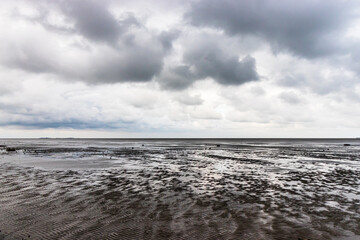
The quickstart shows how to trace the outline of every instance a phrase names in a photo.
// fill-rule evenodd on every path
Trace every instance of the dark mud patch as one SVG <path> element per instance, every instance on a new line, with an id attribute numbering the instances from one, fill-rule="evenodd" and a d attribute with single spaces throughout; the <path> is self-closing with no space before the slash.
<path id="1" fill-rule="evenodd" d="M 311 151 L 307 148 L 300 152 L 300 147 L 275 148 L 257 147 L 230 147 L 222 143 L 220 147 L 214 150 L 199 146 L 159 147 L 139 149 L 125 148 L 93 148 L 86 153 L 96 157 L 100 154 L 113 156 L 114 166 L 106 168 L 57 170 L 23 166 L 21 163 L 13 164 L 14 155 L 0 155 L 0 239 L 39 239 L 257 239 L 263 240 L 294 239 L 315 239 L 319 240 L 338 239 L 360 239 L 360 168 L 353 148 L 346 157 L 331 162 L 314 152 L 312 159 L 302 153 Z M 86 148 L 74 148 L 67 152 L 63 149 L 55 151 L 51 150 L 39 152 L 39 158 L 46 158 L 48 153 L 60 159 L 69 152 L 78 156 L 77 150 Z M 344 156 L 346 152 L 338 153 L 328 153 L 333 156 Z M 77 157 L 74 157 L 72 166 L 76 166 Z M 321 147 L 313 147 L 315 152 Z"/>

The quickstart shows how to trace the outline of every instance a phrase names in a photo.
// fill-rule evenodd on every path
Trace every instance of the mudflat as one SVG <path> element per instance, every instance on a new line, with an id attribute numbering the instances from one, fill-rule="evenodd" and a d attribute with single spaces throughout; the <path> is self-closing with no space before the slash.
<path id="1" fill-rule="evenodd" d="M 317 239 L 360 239 L 360 140 L 186 140 L 127 140 L 103 139 L 2 139 L 0 145 L 0 239 L 267 239 Z M 16 151 L 6 151 L 10 147 Z"/>

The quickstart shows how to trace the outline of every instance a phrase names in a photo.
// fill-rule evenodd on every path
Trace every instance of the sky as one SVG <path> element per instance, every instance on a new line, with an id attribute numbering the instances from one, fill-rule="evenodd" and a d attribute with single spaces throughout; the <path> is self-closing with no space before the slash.
<path id="1" fill-rule="evenodd" d="M 0 0 L 0 137 L 91 137 L 140 138 L 144 137 L 267 138 L 332 138 L 360 137 L 360 0 L 306 0 L 300 1 L 278 0 L 154 0 L 150 1 L 140 0 L 126 1 L 116 0 Z"/>

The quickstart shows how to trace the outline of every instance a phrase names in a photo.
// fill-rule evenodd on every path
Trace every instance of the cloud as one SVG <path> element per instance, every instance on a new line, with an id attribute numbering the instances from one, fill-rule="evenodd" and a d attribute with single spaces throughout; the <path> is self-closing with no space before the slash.
<path id="1" fill-rule="evenodd" d="M 65 128 L 74 129 L 123 129 L 121 128 L 129 129 L 131 124 L 120 124 L 119 122 L 115 123 L 98 122 L 80 121 L 76 119 L 68 119 L 70 120 L 59 121 L 55 120 L 51 121 L 52 120 L 44 121 L 13 121 L 2 123 L 0 121 L 0 126 L 16 126 L 24 128 L 35 129 L 57 129 L 61 128 L 61 129 Z M 137 124 L 132 124 L 135 125 Z"/>
<path id="2" fill-rule="evenodd" d="M 116 89 L 112 86 L 88 86 L 81 83 L 70 84 L 66 82 L 49 81 L 45 76 L 42 81 L 29 79 L 23 81 L 20 87 L 17 87 L 12 94 L 0 95 L 0 126 L 8 126 L 23 127 L 29 129 L 44 129 L 55 128 L 59 129 L 63 128 L 72 129 L 122 129 L 126 131 L 132 131 L 150 127 L 145 121 L 141 121 L 142 115 L 145 111 L 151 111 L 151 107 L 156 104 L 156 94 L 151 93 L 151 90 L 143 89 L 128 91 L 126 84 L 120 85 Z M 1 85 L 5 81 L 0 80 Z"/>
<path id="3" fill-rule="evenodd" d="M 240 60 L 236 52 L 230 52 L 215 41 L 202 39 L 204 40 L 200 42 L 196 42 L 189 46 L 186 46 L 183 56 L 183 64 L 171 67 L 160 77 L 159 81 L 162 87 L 166 89 L 179 90 L 185 89 L 195 82 L 195 81 L 207 78 L 211 78 L 221 85 L 240 85 L 247 82 L 259 80 L 259 76 L 256 70 L 256 60 L 249 55 L 244 57 Z"/>
<path id="4" fill-rule="evenodd" d="M 191 95 L 186 92 L 181 92 L 177 94 L 175 94 L 175 98 L 178 102 L 187 106 L 192 106 L 201 105 L 204 101 L 201 97 L 200 95 Z"/>
<path id="5" fill-rule="evenodd" d="M 120 51 L 108 52 L 108 51 L 101 53 L 96 57 L 92 59 L 88 70 L 82 77 L 89 82 L 94 83 L 106 83 L 129 82 L 143 82 L 150 81 L 156 74 L 160 73 L 163 65 L 164 49 L 155 41 L 151 41 L 147 43 L 151 46 L 133 45 L 124 46 Z"/>
<path id="6" fill-rule="evenodd" d="M 110 12 L 106 3 L 90 0 L 83 0 L 67 1 L 56 1 L 42 5 L 37 2 L 32 2 L 37 12 L 31 17 L 23 17 L 21 23 L 14 21 L 22 26 L 20 33 L 16 30 L 16 25 L 6 30 L 0 49 L 1 56 L 0 61 L 5 66 L 34 73 L 40 73 L 55 74 L 66 80 L 75 81 L 81 81 L 98 84 L 103 83 L 134 82 L 142 82 L 151 81 L 153 77 L 160 73 L 163 67 L 165 57 L 171 52 L 172 44 L 178 37 L 180 32 L 174 29 L 159 32 L 149 29 L 131 13 L 120 13 L 117 18 Z M 58 31 L 59 26 L 52 22 L 52 18 L 58 19 L 65 18 L 67 22 L 74 22 L 66 28 L 71 29 L 65 33 Z M 17 13 L 16 18 L 23 15 Z"/>
<path id="7" fill-rule="evenodd" d="M 121 33 L 123 33 L 126 28 L 132 25 L 137 23 L 136 19 L 132 17 L 128 18 L 121 22 L 116 20 L 106 7 L 107 3 L 93 0 L 75 0 L 67 1 L 69 0 L 60 1 L 60 6 L 63 13 L 68 17 L 74 21 L 75 28 L 77 32 L 81 34 L 87 38 L 96 41 L 103 41 L 111 43 L 115 43 Z"/>
<path id="8" fill-rule="evenodd" d="M 347 47 L 342 44 L 341 39 L 345 33 L 346 27 L 356 16 L 353 12 L 354 8 L 358 7 L 359 3 L 355 1 L 341 1 L 333 0 L 327 1 L 313 0 L 309 0 L 298 2 L 283 0 L 243 0 L 239 1 L 227 0 L 222 1 L 212 0 L 201 0 L 192 2 L 189 12 L 185 15 L 189 22 L 195 26 L 200 27 L 211 27 L 220 29 L 231 35 L 254 36 L 258 36 L 271 44 L 274 51 L 289 51 L 296 55 L 308 58 L 312 58 L 324 56 L 342 51 Z"/>
<path id="9" fill-rule="evenodd" d="M 41 132 L 40 136 L 67 131 L 66 136 L 81 131 L 91 135 L 91 129 L 96 129 L 92 136 L 131 136 L 136 132 L 137 136 L 190 137 L 278 137 L 282 136 L 297 137 L 302 136 L 351 137 L 354 133 L 353 127 L 359 127 L 360 91 L 359 83 L 360 63 L 359 39 L 360 21 L 355 25 L 353 19 L 359 16 L 358 4 L 354 0 L 306 1 L 299 2 L 280 0 L 223 0 L 159 1 L 155 4 L 143 1 L 87 0 L 1 0 L 0 5 L 0 130 L 4 136 L 23 136 Z"/>
<path id="10" fill-rule="evenodd" d="M 282 87 L 285 87 L 289 89 L 307 91 L 321 95 L 326 95 L 353 89 L 358 85 L 359 79 L 358 75 L 341 64 L 336 62 L 331 64 L 327 62 L 306 60 L 299 61 L 295 58 L 286 57 L 282 60 L 280 56 L 278 58 L 279 62 L 277 64 L 279 68 L 277 76 L 274 79 L 274 83 Z"/>
<path id="11" fill-rule="evenodd" d="M 173 30 L 160 32 L 162 33 L 159 35 L 159 39 L 162 44 L 164 48 L 164 49 L 168 50 L 172 49 L 173 45 L 173 41 L 178 38 L 181 32 L 179 30 L 175 29 Z"/>
<path id="12" fill-rule="evenodd" d="M 225 85 L 238 85 L 249 81 L 258 80 L 259 77 L 256 71 L 256 62 L 254 58 L 250 56 L 246 56 L 239 61 L 237 54 L 228 54 L 223 51 L 217 44 L 207 44 L 203 42 L 193 49 L 188 49 L 184 56 L 184 61 L 194 68 L 194 72 L 195 76 L 199 78 L 203 78 L 210 77 L 215 79 L 219 83 Z"/>
<path id="13" fill-rule="evenodd" d="M 196 80 L 196 79 L 195 75 L 191 72 L 190 67 L 191 66 L 185 65 L 179 65 L 177 66 L 169 67 L 163 71 L 161 75 L 157 78 L 157 80 L 160 84 L 161 88 L 169 90 L 183 90 L 187 88 L 193 84 Z"/>
<path id="14" fill-rule="evenodd" d="M 217 111 L 215 109 L 209 108 L 205 106 L 196 106 L 198 107 L 194 107 L 194 109 L 190 110 L 189 113 L 190 116 L 195 119 L 199 119 L 214 120 L 219 120 L 223 118 L 223 116 Z"/>
<path id="15" fill-rule="evenodd" d="M 289 104 L 293 104 L 292 105 L 301 103 L 303 101 L 293 92 L 283 92 L 279 95 L 280 99 Z"/>
<path id="16" fill-rule="evenodd" d="M 40 39 L 36 36 L 33 37 L 29 37 L 25 43 L 22 43 L 18 41 L 4 43 L 0 48 L 0 52 L 1 54 L 0 59 L 2 64 L 8 67 L 22 70 L 35 73 L 56 73 L 61 71 L 57 57 L 57 53 L 48 48 L 48 44 L 41 45 L 35 43 Z"/>

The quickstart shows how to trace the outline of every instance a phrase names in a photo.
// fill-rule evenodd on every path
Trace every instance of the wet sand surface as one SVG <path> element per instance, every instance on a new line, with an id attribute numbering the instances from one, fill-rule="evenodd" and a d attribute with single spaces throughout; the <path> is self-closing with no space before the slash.
<path id="1" fill-rule="evenodd" d="M 190 239 L 293 239 L 297 240 L 360 239 L 360 140 L 297 140 L 151 140 L 78 140 L 74 139 L 14 140 L 1 139 L 0 147 L 0 239 Z M 5 150 L 8 146 L 16 148 L 15 152 Z"/>

